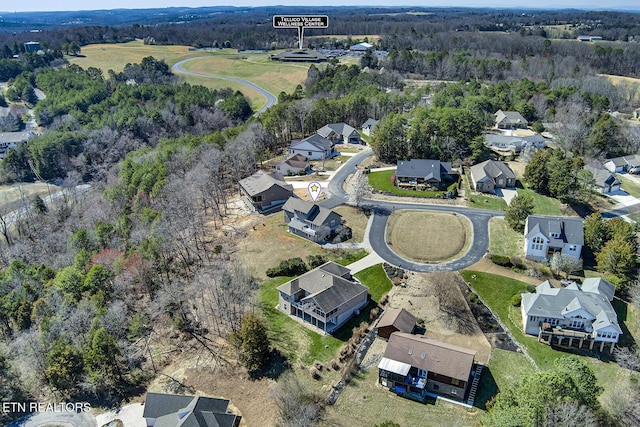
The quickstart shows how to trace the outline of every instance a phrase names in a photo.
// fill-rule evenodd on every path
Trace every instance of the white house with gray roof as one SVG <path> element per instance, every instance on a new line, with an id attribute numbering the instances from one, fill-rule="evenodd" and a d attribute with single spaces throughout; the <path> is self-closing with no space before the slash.
<path id="1" fill-rule="evenodd" d="M 621 183 L 614 173 L 603 167 L 598 165 L 598 166 L 587 165 L 584 169 L 590 171 L 594 179 L 593 183 L 594 187 L 593 189 L 603 194 L 608 194 L 622 190 L 621 189 Z"/>
<path id="2" fill-rule="evenodd" d="M 373 130 L 375 126 L 378 122 L 379 121 L 372 118 L 369 118 L 363 123 L 362 128 L 362 133 L 363 133 L 368 136 L 372 136 Z"/>
<path id="3" fill-rule="evenodd" d="M 536 292 L 522 294 L 521 310 L 524 331 L 528 334 L 538 336 L 540 340 L 548 340 L 551 345 L 582 348 L 585 344 L 591 349 L 595 347 L 602 352 L 607 344 L 611 353 L 622 332 L 615 311 L 611 304 L 615 291 L 615 286 L 602 278 L 586 278 L 581 286 L 574 282 L 564 288 L 554 288 L 549 281 L 545 281 L 536 287 Z"/>
<path id="4" fill-rule="evenodd" d="M 10 132 L 0 133 L 0 159 L 4 159 L 4 157 L 8 154 L 9 150 L 16 148 L 19 143 L 26 142 L 30 139 L 33 135 L 31 131 L 23 131 L 19 132 Z"/>
<path id="5" fill-rule="evenodd" d="M 318 134 L 315 134 L 301 140 L 296 140 L 292 141 L 289 150 L 289 155 L 299 154 L 306 157 L 310 160 L 319 160 L 328 159 L 336 155 L 334 141 L 326 138 Z"/>
<path id="6" fill-rule="evenodd" d="M 628 172 L 632 168 L 636 166 L 640 166 L 640 154 L 635 154 L 631 155 L 617 157 L 606 160 L 604 164 L 605 168 L 612 172 Z"/>
<path id="7" fill-rule="evenodd" d="M 328 262 L 315 269 L 308 272 L 278 287 L 279 295 L 278 309 L 291 316 L 295 316 L 327 333 L 333 332 L 348 320 L 368 303 L 368 288 L 352 277 L 349 269 L 332 262 Z"/>
<path id="8" fill-rule="evenodd" d="M 290 197 L 282 207 L 284 214 L 284 219 L 289 228 L 289 232 L 310 240 L 316 242 L 323 242 L 331 234 L 335 232 L 342 223 L 342 219 L 340 215 L 332 210 L 304 200 L 293 197 Z"/>
<path id="9" fill-rule="evenodd" d="M 337 144 L 361 144 L 361 137 L 357 130 L 351 126 L 345 123 L 332 123 L 324 126 L 317 131 L 317 134 L 334 142 Z"/>
<path id="10" fill-rule="evenodd" d="M 561 217 L 537 215 L 530 215 L 527 219 L 524 232 L 525 240 L 524 248 L 526 258 L 538 261 L 543 261 L 547 259 L 555 252 L 560 252 L 564 255 L 568 255 L 577 259 L 580 258 L 582 246 L 584 245 L 584 223 L 582 218 L 578 217 Z"/>

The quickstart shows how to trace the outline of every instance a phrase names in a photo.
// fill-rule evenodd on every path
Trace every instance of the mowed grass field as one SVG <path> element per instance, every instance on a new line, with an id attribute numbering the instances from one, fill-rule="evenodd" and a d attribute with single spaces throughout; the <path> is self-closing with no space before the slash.
<path id="1" fill-rule="evenodd" d="M 387 231 L 387 241 L 393 251 L 404 258 L 419 262 L 443 262 L 457 257 L 467 250 L 471 242 L 471 228 L 467 219 L 454 214 L 430 212 L 408 211 L 400 211 L 392 214 L 388 220 Z"/>
<path id="2" fill-rule="evenodd" d="M 109 69 L 120 73 L 128 63 L 140 63 L 143 58 L 151 56 L 159 60 L 165 60 L 170 66 L 185 59 L 198 58 L 184 64 L 184 70 L 216 76 L 240 78 L 252 82 L 277 96 L 281 92 L 292 93 L 298 84 L 303 84 L 307 74 L 309 64 L 289 64 L 270 61 L 268 53 L 239 53 L 233 49 L 224 49 L 216 51 L 193 51 L 187 46 L 170 46 L 144 45 L 141 40 L 119 44 L 100 44 L 84 46 L 80 57 L 68 57 L 69 61 L 86 69 L 90 67 L 101 69 L 106 77 Z M 185 75 L 180 75 L 183 80 L 191 84 L 204 86 L 213 89 L 229 88 L 241 91 L 249 100 L 254 111 L 260 108 L 267 102 L 260 93 L 240 83 L 224 79 Z"/>

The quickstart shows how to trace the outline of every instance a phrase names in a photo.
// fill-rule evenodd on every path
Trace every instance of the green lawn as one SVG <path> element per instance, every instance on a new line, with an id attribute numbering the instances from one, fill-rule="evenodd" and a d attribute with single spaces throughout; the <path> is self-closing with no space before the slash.
<path id="1" fill-rule="evenodd" d="M 369 292 L 373 301 L 379 302 L 383 295 L 390 291 L 392 287 L 392 283 L 388 278 L 381 264 L 377 264 L 355 274 L 355 277 L 362 283 L 369 287 Z"/>
<path id="2" fill-rule="evenodd" d="M 493 210 L 506 210 L 507 206 L 506 202 L 503 199 L 496 196 L 491 196 L 485 195 L 475 194 L 468 197 L 467 202 L 468 207 Z"/>
<path id="3" fill-rule="evenodd" d="M 617 178 L 621 181 L 621 185 L 622 189 L 632 196 L 640 199 L 640 185 L 636 183 L 636 182 L 621 174 L 616 174 Z"/>
<path id="4" fill-rule="evenodd" d="M 491 218 L 489 229 L 490 237 L 490 242 L 489 251 L 493 254 L 508 256 L 524 256 L 524 238 L 523 234 L 515 231 L 509 226 L 506 220 L 499 218 Z"/>
<path id="5" fill-rule="evenodd" d="M 523 345 L 539 367 L 546 370 L 553 360 L 566 354 L 555 350 L 549 346 L 538 342 L 537 337 L 525 335 L 519 323 L 520 315 L 520 308 L 514 307 L 510 318 L 509 314 L 511 306 L 510 301 L 512 296 L 518 293 L 525 292 L 527 284 L 513 279 L 487 273 L 465 270 L 461 273 L 467 282 L 471 283 L 473 289 L 483 300 L 508 328 L 517 341 Z M 475 275 L 475 280 L 471 277 Z M 518 324 L 514 323 L 513 318 Z"/>
<path id="6" fill-rule="evenodd" d="M 373 172 L 368 175 L 369 183 L 371 187 L 379 191 L 385 192 L 389 192 L 393 194 L 404 196 L 423 197 L 437 197 L 442 195 L 443 191 L 420 191 L 400 189 L 394 186 L 391 180 L 391 175 L 396 171 L 392 170 L 388 170 L 384 171 Z"/>
<path id="7" fill-rule="evenodd" d="M 535 191 L 528 189 L 518 189 L 517 191 L 519 195 L 529 195 L 533 199 L 535 207 L 534 210 L 534 214 L 545 215 L 559 216 L 563 214 L 561 207 L 561 202 L 556 199 L 536 193 Z"/>
<path id="8" fill-rule="evenodd" d="M 491 356 L 488 364 L 483 370 L 477 396 L 474 404 L 481 409 L 486 409 L 486 403 L 499 392 L 504 390 L 508 385 L 512 384 L 526 374 L 533 372 L 534 368 L 526 357 L 522 353 L 493 348 L 491 351 Z"/>
<path id="9" fill-rule="evenodd" d="M 327 362 L 333 358 L 342 344 L 351 338 L 352 329 L 364 321 L 368 321 L 370 310 L 376 307 L 381 295 L 391 289 L 391 283 L 386 277 L 380 264 L 365 270 L 356 275 L 363 285 L 368 286 L 373 295 L 377 296 L 362 310 L 360 315 L 353 318 L 332 335 L 322 335 L 314 331 L 277 309 L 278 299 L 277 287 L 293 279 L 293 277 L 282 276 L 269 279 L 263 282 L 259 292 L 259 299 L 262 311 L 267 323 L 268 334 L 272 345 L 281 351 L 292 363 L 301 362 L 308 365 L 316 361 Z M 383 279 L 374 267 L 378 267 L 382 271 Z M 341 261 L 347 264 L 354 261 L 346 262 L 344 257 Z"/>

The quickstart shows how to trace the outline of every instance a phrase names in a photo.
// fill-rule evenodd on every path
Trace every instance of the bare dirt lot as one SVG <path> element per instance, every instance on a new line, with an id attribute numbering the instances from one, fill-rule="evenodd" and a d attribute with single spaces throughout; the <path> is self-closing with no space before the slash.
<path id="1" fill-rule="evenodd" d="M 427 263 L 442 262 L 456 257 L 469 247 L 471 232 L 470 225 L 467 219 L 456 214 L 412 211 L 400 211 L 392 214 L 389 219 L 387 227 L 387 240 L 393 251 L 404 258 L 414 261 Z"/>

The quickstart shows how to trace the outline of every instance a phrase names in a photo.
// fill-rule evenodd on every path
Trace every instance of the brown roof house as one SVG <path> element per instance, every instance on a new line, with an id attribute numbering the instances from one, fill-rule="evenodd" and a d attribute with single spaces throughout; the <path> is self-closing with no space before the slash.
<path id="1" fill-rule="evenodd" d="M 241 417 L 229 412 L 229 400 L 216 398 L 155 393 L 148 392 L 146 396 L 143 416 L 146 420 L 146 425 L 156 427 L 237 427 L 240 423 Z"/>
<path id="2" fill-rule="evenodd" d="M 342 223 L 342 219 L 340 215 L 332 210 L 304 200 L 293 197 L 290 197 L 286 202 L 282 208 L 284 215 L 284 221 L 288 224 L 289 230 L 292 233 L 315 242 L 324 242 L 331 234 L 335 233 Z"/>
<path id="3" fill-rule="evenodd" d="M 414 331 L 416 324 L 416 317 L 404 309 L 389 309 L 384 312 L 377 325 L 377 333 L 378 337 L 388 340 L 390 336 L 393 332 L 398 332 L 411 333 Z"/>
<path id="4" fill-rule="evenodd" d="M 471 166 L 471 178 L 476 191 L 488 193 L 493 193 L 496 188 L 514 188 L 516 185 L 516 178 L 515 174 L 506 163 L 493 160 L 487 160 L 487 161 Z"/>
<path id="5" fill-rule="evenodd" d="M 280 174 L 268 174 L 261 170 L 252 175 L 239 181 L 240 186 L 242 191 L 256 210 L 260 212 L 268 211 L 276 208 L 284 204 L 289 197 L 293 196 L 293 186 L 286 183 Z"/>
<path id="6" fill-rule="evenodd" d="M 390 337 L 384 354 L 378 366 L 379 370 L 379 383 L 385 387 L 401 396 L 421 401 L 425 401 L 427 397 L 443 396 L 457 400 L 463 401 L 469 397 L 469 385 L 477 374 L 474 367 L 474 359 L 476 351 L 426 338 L 422 336 L 398 332 L 393 332 Z"/>
<path id="7" fill-rule="evenodd" d="M 349 269 L 332 262 L 328 262 L 278 287 L 279 295 L 278 309 L 291 316 L 295 316 L 327 333 L 331 333 L 337 329 L 350 318 L 358 313 L 368 303 L 368 288 L 352 277 Z"/>
<path id="8" fill-rule="evenodd" d="M 289 175 L 293 175 L 306 174 L 311 168 L 310 163 L 308 158 L 301 154 L 297 153 L 277 163 L 272 165 L 272 170 L 281 174 L 285 176 Z"/>
<path id="9" fill-rule="evenodd" d="M 526 129 L 528 125 L 528 121 L 518 112 L 498 110 L 494 115 L 495 117 L 495 124 L 496 128 L 501 129 L 514 129 L 519 128 Z"/>

